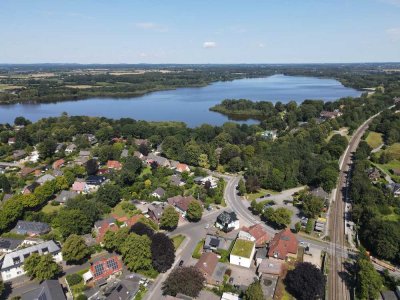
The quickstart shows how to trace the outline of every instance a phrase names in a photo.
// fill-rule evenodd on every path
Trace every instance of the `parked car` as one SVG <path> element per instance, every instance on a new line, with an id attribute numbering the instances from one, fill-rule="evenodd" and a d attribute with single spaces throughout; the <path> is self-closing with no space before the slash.
<path id="1" fill-rule="evenodd" d="M 179 267 L 183 266 L 184 262 L 182 259 L 179 263 Z"/>

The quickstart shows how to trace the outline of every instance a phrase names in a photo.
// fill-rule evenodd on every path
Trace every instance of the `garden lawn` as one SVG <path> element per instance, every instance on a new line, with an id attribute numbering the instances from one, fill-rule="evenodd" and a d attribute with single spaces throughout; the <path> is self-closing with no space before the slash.
<path id="1" fill-rule="evenodd" d="M 249 201 L 251 201 L 259 198 L 268 194 L 274 195 L 272 194 L 278 194 L 278 192 L 266 189 L 260 189 L 259 191 L 255 193 L 247 194 L 246 195 Z M 267 197 L 266 200 L 268 199 Z"/>
<path id="2" fill-rule="evenodd" d="M 383 144 L 382 134 L 380 133 L 375 132 L 371 131 L 368 135 L 366 139 L 366 141 L 370 147 L 374 149 L 378 147 L 382 144 Z"/>
<path id="3" fill-rule="evenodd" d="M 42 212 L 48 214 L 52 213 L 53 212 L 59 211 L 61 209 L 62 205 L 55 206 L 51 205 L 50 201 L 49 203 L 48 203 L 42 208 Z"/>
<path id="4" fill-rule="evenodd" d="M 177 235 L 171 238 L 173 242 L 175 250 L 177 250 L 181 244 L 185 239 L 185 236 L 181 235 Z"/>

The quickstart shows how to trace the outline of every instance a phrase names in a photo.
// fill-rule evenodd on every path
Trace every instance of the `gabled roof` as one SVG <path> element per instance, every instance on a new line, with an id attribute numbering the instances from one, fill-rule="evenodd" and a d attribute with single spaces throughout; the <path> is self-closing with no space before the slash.
<path id="1" fill-rule="evenodd" d="M 169 204 L 176 207 L 182 211 L 186 212 L 189 206 L 192 201 L 198 201 L 192 196 L 188 196 L 184 197 L 179 195 L 167 199 L 168 203 Z"/>
<path id="2" fill-rule="evenodd" d="M 35 252 L 39 254 L 43 254 L 46 252 L 54 254 L 59 252 L 60 248 L 54 241 L 50 240 L 42 243 L 25 248 L 9 253 L 5 255 L 1 269 L 2 270 L 8 269 L 8 268 L 22 265 L 25 259 L 31 254 Z"/>
<path id="3" fill-rule="evenodd" d="M 329 194 L 321 187 L 317 187 L 319 188 L 316 188 L 310 191 L 310 192 L 313 196 L 318 197 L 325 199 L 328 198 Z"/>
<path id="4" fill-rule="evenodd" d="M 59 280 L 46 280 L 41 283 L 39 287 L 26 293 L 21 296 L 21 300 L 65 300 L 66 298 L 64 293 L 62 287 L 58 281 Z"/>
<path id="5" fill-rule="evenodd" d="M 71 199 L 75 198 L 77 195 L 78 194 L 74 191 L 70 191 L 64 190 L 55 198 L 55 201 L 62 203 L 64 203 Z"/>
<path id="6" fill-rule="evenodd" d="M 202 255 L 198 261 L 195 266 L 196 267 L 204 274 L 211 277 L 218 263 L 219 258 L 218 257 L 215 253 L 211 252 L 207 252 L 202 254 Z"/>
<path id="7" fill-rule="evenodd" d="M 13 250 L 15 250 L 18 246 L 22 244 L 24 240 L 22 239 L 6 238 L 0 237 L 0 249 Z"/>
<path id="8" fill-rule="evenodd" d="M 151 193 L 154 194 L 154 193 L 160 196 L 161 197 L 163 197 L 165 193 L 165 190 L 163 188 L 159 187 Z"/>
<path id="9" fill-rule="evenodd" d="M 284 260 L 289 253 L 293 254 L 297 254 L 298 242 L 296 236 L 293 234 L 289 228 L 287 228 L 277 233 L 271 241 L 269 245 L 269 249 L 268 254 L 269 257 L 276 257 Z"/>
<path id="10" fill-rule="evenodd" d="M 16 231 L 24 231 L 28 233 L 42 234 L 50 231 L 50 226 L 46 223 L 41 222 L 37 222 L 21 221 L 21 220 L 17 222 L 17 224 L 13 230 Z"/>
<path id="11" fill-rule="evenodd" d="M 65 162 L 65 160 L 63 159 L 58 159 L 60 160 L 56 160 L 55 163 L 54 161 L 52 166 L 54 170 L 55 169 L 56 169 L 61 167 Z"/>
<path id="12" fill-rule="evenodd" d="M 118 161 L 113 160 L 109 160 L 107 163 L 107 168 L 112 169 L 120 169 L 122 168 L 122 164 Z"/>
<path id="13" fill-rule="evenodd" d="M 91 272 L 95 281 L 108 278 L 111 275 L 122 270 L 122 263 L 118 257 L 118 256 L 115 255 L 111 257 L 106 259 L 105 259 L 92 263 L 92 264 L 90 268 L 90 272 Z"/>
<path id="14" fill-rule="evenodd" d="M 55 177 L 49 174 L 46 174 L 42 176 L 43 177 L 38 178 L 36 182 L 40 183 L 38 184 L 43 184 L 48 181 L 51 181 L 55 179 Z"/>
<path id="15" fill-rule="evenodd" d="M 231 212 L 223 211 L 217 218 L 217 222 L 222 225 L 229 224 L 238 220 L 237 216 L 235 212 Z"/>
<path id="16" fill-rule="evenodd" d="M 270 238 L 268 234 L 264 228 L 261 224 L 257 224 L 250 227 L 243 227 L 243 229 L 242 230 L 249 233 L 249 234 L 255 238 L 256 246 L 261 246 L 266 244 L 266 242 L 268 242 Z"/>
<path id="17" fill-rule="evenodd" d="M 72 186 L 72 190 L 74 191 L 81 192 L 85 190 L 87 185 L 86 184 L 85 182 L 75 181 Z"/>

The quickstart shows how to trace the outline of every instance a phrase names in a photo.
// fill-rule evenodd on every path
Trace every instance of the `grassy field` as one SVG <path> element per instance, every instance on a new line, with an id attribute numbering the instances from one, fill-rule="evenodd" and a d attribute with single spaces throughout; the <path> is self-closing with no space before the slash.
<path id="1" fill-rule="evenodd" d="M 388 147 L 385 151 L 389 154 L 392 159 L 396 160 L 400 160 L 400 143 L 394 143 L 394 144 Z"/>
<path id="2" fill-rule="evenodd" d="M 272 190 L 264 189 L 260 189 L 258 192 L 249 194 L 245 194 L 245 195 L 249 201 L 251 201 L 255 199 L 262 197 L 260 196 L 264 196 L 268 194 L 274 195 L 272 194 L 278 194 L 278 192 Z"/>
<path id="3" fill-rule="evenodd" d="M 50 201 L 48 204 L 47 202 L 47 205 L 42 208 L 42 212 L 47 214 L 51 213 L 55 211 L 59 211 L 61 209 L 62 205 L 55 206 L 51 205 Z"/>
<path id="4" fill-rule="evenodd" d="M 381 133 L 373 132 L 373 131 L 369 133 L 366 139 L 366 141 L 370 147 L 374 149 L 378 147 L 383 143 L 382 135 Z"/>
<path id="5" fill-rule="evenodd" d="M 22 87 L 20 86 L 13 85 L 7 84 L 0 84 L 0 91 L 3 91 L 11 89 L 20 88 Z"/>
<path id="6" fill-rule="evenodd" d="M 185 236 L 181 235 L 178 235 L 173 237 L 172 238 L 173 243 L 174 245 L 176 251 L 185 239 Z"/>

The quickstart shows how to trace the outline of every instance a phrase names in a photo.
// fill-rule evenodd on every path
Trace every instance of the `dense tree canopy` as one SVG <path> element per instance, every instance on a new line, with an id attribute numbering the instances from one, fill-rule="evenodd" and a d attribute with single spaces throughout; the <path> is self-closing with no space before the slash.
<path id="1" fill-rule="evenodd" d="M 175 258 L 175 249 L 172 240 L 163 233 L 155 233 L 151 238 L 151 243 L 152 263 L 154 268 L 159 272 L 165 272 L 170 269 L 174 262 Z"/>
<path id="2" fill-rule="evenodd" d="M 66 262 L 71 263 L 77 263 L 81 262 L 90 255 L 90 251 L 86 244 L 84 239 L 82 237 L 75 234 L 73 234 L 69 236 L 68 237 L 62 246 L 62 252 L 63 258 Z"/>
<path id="3" fill-rule="evenodd" d="M 188 267 L 184 267 L 176 268 L 171 272 L 167 278 L 163 283 L 162 289 L 164 295 L 170 295 L 175 296 L 179 293 L 192 297 L 197 297 L 202 289 L 204 285 L 205 279 L 203 275 L 199 269 L 193 266 Z"/>
<path id="4" fill-rule="evenodd" d="M 174 207 L 170 206 L 169 206 L 164 209 L 164 210 L 160 220 L 160 227 L 168 230 L 172 230 L 176 228 L 178 224 L 179 220 L 179 214 L 175 209 Z"/>
<path id="5" fill-rule="evenodd" d="M 52 254 L 40 255 L 36 253 L 32 253 L 24 262 L 24 269 L 29 277 L 36 279 L 40 281 L 56 278 L 60 273 L 62 269 L 53 259 Z"/>

